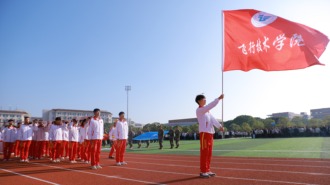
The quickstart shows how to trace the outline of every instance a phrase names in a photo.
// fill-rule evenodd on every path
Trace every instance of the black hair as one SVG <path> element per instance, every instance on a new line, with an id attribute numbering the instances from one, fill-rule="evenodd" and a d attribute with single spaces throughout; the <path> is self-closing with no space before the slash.
<path id="1" fill-rule="evenodd" d="M 55 121 L 61 121 L 61 117 L 57 117 L 56 116 Z"/>
<path id="2" fill-rule="evenodd" d="M 198 105 L 199 103 L 198 102 L 203 99 L 205 99 L 205 96 L 201 94 L 199 95 L 197 95 L 195 99 L 195 101 Z"/>
<path id="3" fill-rule="evenodd" d="M 123 114 L 125 114 L 122 110 L 119 114 L 119 116 Z"/>
<path id="4" fill-rule="evenodd" d="M 94 113 L 100 111 L 100 109 L 99 108 L 95 108 L 93 111 Z"/>

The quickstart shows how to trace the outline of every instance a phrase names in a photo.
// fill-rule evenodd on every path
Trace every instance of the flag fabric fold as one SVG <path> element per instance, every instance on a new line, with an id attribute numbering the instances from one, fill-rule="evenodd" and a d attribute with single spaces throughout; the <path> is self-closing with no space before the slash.
<path id="1" fill-rule="evenodd" d="M 268 13 L 256 10 L 248 9 L 243 10 L 233 10 L 223 11 L 224 21 L 224 62 L 223 71 L 237 70 L 248 71 L 254 69 L 258 69 L 266 71 L 276 71 L 302 69 L 314 65 L 324 65 L 319 62 L 319 58 L 325 50 L 329 41 L 328 37 L 319 31 L 302 24 L 296 23 Z"/>

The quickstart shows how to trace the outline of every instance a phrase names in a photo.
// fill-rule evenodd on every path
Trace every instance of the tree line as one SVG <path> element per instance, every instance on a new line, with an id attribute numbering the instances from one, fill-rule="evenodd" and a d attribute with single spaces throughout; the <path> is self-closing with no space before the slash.
<path id="1" fill-rule="evenodd" d="M 248 132 L 252 132 L 252 130 L 268 129 L 279 128 L 288 128 L 292 127 L 303 128 L 309 127 L 310 128 L 317 128 L 330 126 L 330 116 L 328 116 L 323 119 L 314 119 L 316 118 L 309 119 L 305 119 L 301 117 L 295 117 L 291 120 L 287 118 L 283 117 L 275 118 L 268 118 L 264 119 L 247 115 L 239 115 L 235 119 L 224 122 L 224 127 L 225 131 L 233 131 Z M 169 130 L 171 126 L 167 124 L 162 124 L 158 122 L 153 123 L 149 123 L 145 125 L 141 128 L 130 127 L 131 130 L 136 133 L 143 132 L 158 131 L 161 124 L 164 130 Z M 186 126 L 175 126 L 171 128 L 176 129 L 174 128 L 178 127 L 181 133 L 198 133 L 198 123 L 192 125 Z M 105 123 L 105 130 L 107 134 L 112 124 L 110 123 Z M 216 131 L 220 131 L 217 128 Z"/>

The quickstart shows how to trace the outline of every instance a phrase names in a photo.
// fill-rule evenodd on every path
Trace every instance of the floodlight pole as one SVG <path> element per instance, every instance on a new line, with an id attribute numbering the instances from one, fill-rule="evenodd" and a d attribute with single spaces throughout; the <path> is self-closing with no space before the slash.
<path id="1" fill-rule="evenodd" d="M 129 91 L 131 91 L 131 86 L 130 85 L 126 85 L 125 88 L 126 93 L 127 91 L 127 117 L 128 125 L 130 125 L 129 116 Z"/>

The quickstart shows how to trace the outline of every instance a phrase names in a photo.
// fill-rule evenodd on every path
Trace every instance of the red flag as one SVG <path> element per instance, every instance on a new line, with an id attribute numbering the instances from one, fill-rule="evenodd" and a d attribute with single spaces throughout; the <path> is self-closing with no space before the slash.
<path id="1" fill-rule="evenodd" d="M 317 60 L 325 50 L 329 40 L 327 36 L 316 30 L 301 24 L 290 21 L 277 16 L 256 10 L 247 9 L 243 10 L 223 11 L 224 21 L 224 71 L 237 70 L 248 71 L 252 69 L 258 69 L 266 71 L 275 71 L 301 69 L 314 65 L 323 65 Z"/>

